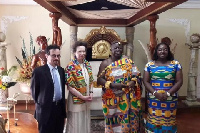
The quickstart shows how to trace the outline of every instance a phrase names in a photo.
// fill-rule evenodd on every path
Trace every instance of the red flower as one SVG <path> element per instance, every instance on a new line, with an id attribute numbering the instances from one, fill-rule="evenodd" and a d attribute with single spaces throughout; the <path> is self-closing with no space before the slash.
<path id="1" fill-rule="evenodd" d="M 2 66 L 0 69 L 3 70 L 5 69 L 3 68 Z"/>

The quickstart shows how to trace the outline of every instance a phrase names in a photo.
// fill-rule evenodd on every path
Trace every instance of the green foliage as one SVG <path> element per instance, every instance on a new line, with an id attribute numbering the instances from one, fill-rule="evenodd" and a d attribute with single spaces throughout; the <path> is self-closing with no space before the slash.
<path id="1" fill-rule="evenodd" d="M 29 44 L 29 53 L 28 55 L 27 48 L 26 47 L 24 37 L 23 39 L 20 35 L 21 40 L 22 38 L 22 43 L 23 45 L 21 49 L 21 52 L 23 60 L 22 62 L 18 57 L 15 56 L 16 59 L 21 68 L 23 67 L 23 63 L 25 62 L 29 62 L 30 59 L 32 59 L 32 57 L 35 53 L 35 46 L 33 46 L 33 38 L 31 33 L 29 32 L 30 41 L 29 42 L 30 46 Z"/>
<path id="2" fill-rule="evenodd" d="M 9 76 L 11 75 L 9 74 L 17 70 L 17 66 L 13 66 L 8 70 L 6 70 L 2 71 L 1 77 L 2 76 L 6 76 L 4 75 Z"/>

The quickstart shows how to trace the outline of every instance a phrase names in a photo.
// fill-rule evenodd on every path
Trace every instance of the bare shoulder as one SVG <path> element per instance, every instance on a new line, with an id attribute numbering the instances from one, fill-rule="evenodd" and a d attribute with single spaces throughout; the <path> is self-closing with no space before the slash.
<path id="1" fill-rule="evenodd" d="M 100 65 L 101 68 L 105 68 L 112 63 L 111 59 L 109 58 L 107 59 L 102 61 L 102 63 Z"/>
<path id="2" fill-rule="evenodd" d="M 98 78 L 100 74 L 102 77 L 102 73 L 108 65 L 110 65 L 112 62 L 110 58 L 107 59 L 102 61 L 99 68 L 98 76 Z M 111 63 L 110 64 L 110 62 L 111 62 Z"/>

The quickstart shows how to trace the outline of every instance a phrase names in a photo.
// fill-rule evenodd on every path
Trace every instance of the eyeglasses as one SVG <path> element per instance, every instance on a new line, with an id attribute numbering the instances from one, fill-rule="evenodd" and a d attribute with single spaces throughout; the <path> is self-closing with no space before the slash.
<path id="1" fill-rule="evenodd" d="M 55 57 L 59 58 L 62 56 L 58 55 L 52 54 L 54 55 L 49 55 L 53 58 L 57 58 Z"/>

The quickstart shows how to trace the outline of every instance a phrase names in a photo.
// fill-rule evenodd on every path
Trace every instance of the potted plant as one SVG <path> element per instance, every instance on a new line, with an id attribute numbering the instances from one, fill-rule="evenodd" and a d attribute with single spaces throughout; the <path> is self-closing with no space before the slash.
<path id="1" fill-rule="evenodd" d="M 17 79 L 17 80 L 20 84 L 20 88 L 23 93 L 28 94 L 30 93 L 30 83 L 32 72 L 31 64 L 32 60 L 32 57 L 35 53 L 35 46 L 33 46 L 33 40 L 31 32 L 30 35 L 30 45 L 29 49 L 30 53 L 28 54 L 24 39 L 22 37 L 23 47 L 21 48 L 22 56 L 23 59 L 21 60 L 17 57 L 15 56 L 17 61 L 20 66 L 20 68 L 18 70 L 19 75 Z"/>

